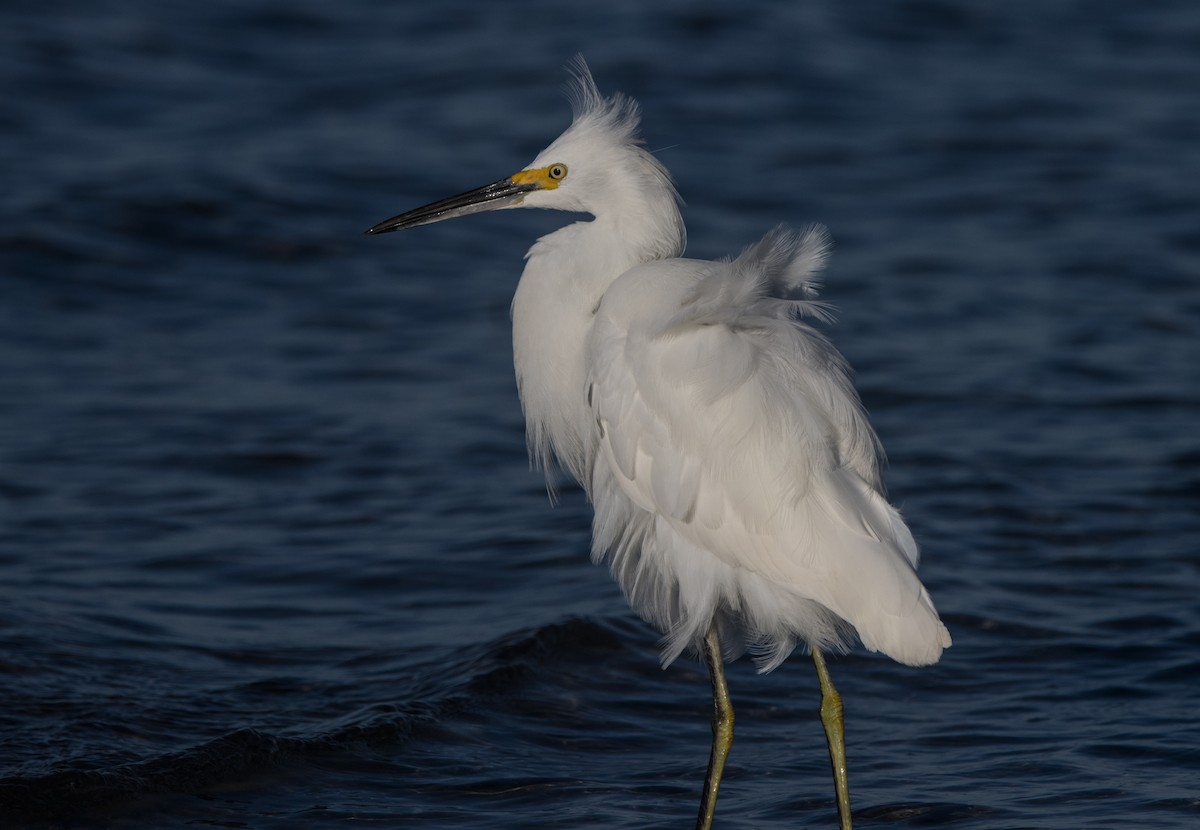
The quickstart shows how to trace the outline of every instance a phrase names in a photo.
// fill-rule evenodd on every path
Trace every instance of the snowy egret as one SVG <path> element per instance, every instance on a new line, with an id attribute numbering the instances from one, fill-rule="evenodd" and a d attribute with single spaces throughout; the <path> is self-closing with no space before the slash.
<path id="1" fill-rule="evenodd" d="M 828 312 L 814 299 L 829 245 L 823 227 L 797 233 L 778 228 L 730 261 L 681 259 L 686 236 L 676 191 L 665 168 L 641 145 L 637 103 L 621 95 L 601 96 L 581 58 L 571 66 L 572 125 L 527 167 L 499 181 L 388 219 L 366 231 L 369 235 L 410 228 L 481 211 L 521 207 L 575 211 L 593 216 L 544 236 L 532 246 L 512 304 L 515 367 L 531 456 L 540 465 L 556 460 L 579 480 L 594 506 L 592 560 L 607 563 L 632 607 L 664 634 L 663 666 L 686 652 L 704 655 L 714 688 L 713 743 L 696 827 L 710 828 L 724 763 L 732 741 L 733 716 L 722 664 L 749 650 L 763 673 L 774 669 L 801 643 L 812 653 L 822 692 L 820 712 L 831 758 L 841 828 L 851 827 L 840 697 L 831 682 L 822 652 L 844 649 L 855 633 L 867 648 L 912 666 L 933 664 L 952 642 L 915 570 L 919 553 L 912 534 L 881 493 L 878 444 L 837 350 L 803 318 L 824 319 Z"/>

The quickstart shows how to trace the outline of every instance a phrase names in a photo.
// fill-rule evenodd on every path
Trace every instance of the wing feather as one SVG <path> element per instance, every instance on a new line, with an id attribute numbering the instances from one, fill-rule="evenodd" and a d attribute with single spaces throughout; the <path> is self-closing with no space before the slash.
<path id="1" fill-rule="evenodd" d="M 614 282 L 601 304 L 586 346 L 591 407 L 602 435 L 594 457 L 591 487 L 597 510 L 597 556 L 606 557 L 638 611 L 662 624 L 677 650 L 699 636 L 716 609 L 738 614 L 749 629 L 748 640 L 765 643 L 772 663 L 783 658 L 797 638 L 821 645 L 838 641 L 837 627 L 812 610 L 812 602 L 854 625 L 865 644 L 906 662 L 932 662 L 950 641 L 914 571 L 918 553 L 911 534 L 880 492 L 877 441 L 851 385 L 846 365 L 829 341 L 796 316 L 824 313 L 812 300 L 827 244 L 823 231 L 811 229 L 801 236 L 778 229 L 733 262 L 662 261 L 637 267 Z M 790 621 L 771 621 L 790 595 L 799 609 Z M 772 614 L 754 613 L 767 595 L 774 597 Z M 636 534 L 614 537 L 617 526 L 638 526 Z"/>

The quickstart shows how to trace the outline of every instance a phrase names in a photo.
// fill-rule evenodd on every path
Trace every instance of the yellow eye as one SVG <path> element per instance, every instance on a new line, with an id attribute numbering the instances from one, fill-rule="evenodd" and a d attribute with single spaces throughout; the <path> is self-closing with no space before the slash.
<path id="1" fill-rule="evenodd" d="M 550 178 L 555 181 L 560 181 L 565 178 L 568 172 L 567 165 L 559 163 L 549 167 L 547 172 Z"/>

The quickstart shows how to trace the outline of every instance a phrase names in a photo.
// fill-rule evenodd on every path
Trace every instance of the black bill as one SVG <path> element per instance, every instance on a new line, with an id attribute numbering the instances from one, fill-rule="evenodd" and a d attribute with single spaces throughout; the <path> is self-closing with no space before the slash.
<path id="1" fill-rule="evenodd" d="M 528 193 L 540 189 L 536 183 L 517 184 L 507 177 L 491 184 L 417 208 L 384 221 L 366 230 L 366 234 L 378 234 L 420 226 L 473 213 L 498 209 L 515 205 Z"/>

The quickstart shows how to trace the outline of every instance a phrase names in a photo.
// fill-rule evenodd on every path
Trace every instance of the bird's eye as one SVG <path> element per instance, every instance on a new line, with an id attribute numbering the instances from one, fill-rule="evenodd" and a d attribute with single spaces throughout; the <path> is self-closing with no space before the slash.
<path id="1" fill-rule="evenodd" d="M 553 164 L 547 171 L 550 178 L 556 181 L 560 181 L 566 177 L 568 170 L 567 166 L 563 164 Z"/>

